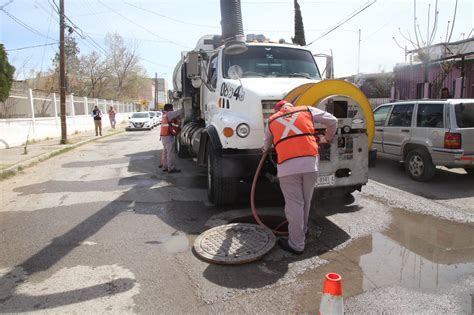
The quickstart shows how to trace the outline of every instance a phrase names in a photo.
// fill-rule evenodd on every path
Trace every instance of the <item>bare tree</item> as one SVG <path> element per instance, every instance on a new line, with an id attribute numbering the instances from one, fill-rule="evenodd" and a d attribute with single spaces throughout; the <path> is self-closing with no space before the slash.
<path id="1" fill-rule="evenodd" d="M 110 67 L 106 60 L 102 60 L 100 55 L 96 51 L 92 51 L 89 55 L 81 56 L 79 66 L 79 75 L 81 82 L 81 87 L 82 91 L 86 96 L 95 98 L 100 97 L 103 90 L 110 83 L 111 77 Z"/>
<path id="2" fill-rule="evenodd" d="M 128 76 L 132 73 L 136 72 L 139 61 L 137 53 L 137 46 L 134 44 L 129 47 L 127 47 L 122 37 L 117 32 L 112 34 L 107 34 L 106 38 L 106 42 L 109 52 L 108 56 L 111 69 L 117 82 L 115 87 L 116 97 L 120 98 Z"/>
<path id="3" fill-rule="evenodd" d="M 403 47 L 394 36 L 392 37 L 397 46 L 404 50 L 407 55 L 407 46 L 409 46 L 411 51 L 416 52 L 418 59 L 422 62 L 424 71 L 424 83 L 429 82 L 428 75 L 428 69 L 431 62 L 431 50 L 438 31 L 439 21 L 438 0 L 435 1 L 434 9 L 432 11 L 432 7 L 431 3 L 428 4 L 427 17 L 427 23 L 425 33 L 420 26 L 417 13 L 417 1 L 413 0 L 413 28 L 411 32 L 407 30 L 403 32 L 400 27 L 398 28 L 399 34 L 407 44 Z M 437 91 L 441 89 L 441 85 L 451 70 L 455 62 L 447 60 L 440 62 L 441 73 L 433 82 L 432 94 L 437 94 Z M 458 0 L 455 0 L 454 4 L 452 20 L 447 21 L 446 34 L 444 40 L 445 43 L 449 43 L 452 37 L 456 19 L 458 3 Z"/>

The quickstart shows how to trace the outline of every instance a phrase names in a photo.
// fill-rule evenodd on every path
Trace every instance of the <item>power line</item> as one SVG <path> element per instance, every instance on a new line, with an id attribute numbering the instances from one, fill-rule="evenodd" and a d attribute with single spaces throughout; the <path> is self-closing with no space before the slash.
<path id="1" fill-rule="evenodd" d="M 82 40 L 90 47 L 94 49 L 97 49 L 103 56 L 107 55 L 107 51 L 98 43 L 69 18 L 66 14 L 64 14 L 64 18 L 69 22 L 71 28 L 74 29 L 79 36 L 81 40 Z M 60 17 L 60 13 L 59 8 L 55 1 L 56 0 L 48 0 L 48 2 L 58 14 Z"/>
<path id="2" fill-rule="evenodd" d="M 347 22 L 364 11 L 375 3 L 378 0 L 374 0 L 370 3 L 366 4 L 361 8 L 358 9 L 343 20 L 332 27 L 317 38 L 305 46 L 309 46 L 312 44 L 316 41 L 326 36 Z"/>
<path id="3" fill-rule="evenodd" d="M 140 57 L 140 59 L 149 63 L 152 64 L 168 68 L 170 69 L 174 69 L 174 66 L 172 66 L 164 64 L 157 63 L 148 59 L 146 59 L 142 57 Z"/>
<path id="4" fill-rule="evenodd" d="M 76 15 L 71 16 L 73 17 L 80 17 L 93 16 L 102 14 L 107 13 L 109 13 L 109 11 L 101 11 L 97 12 L 93 12 L 82 14 Z"/>
<path id="5" fill-rule="evenodd" d="M 163 40 L 147 39 L 135 37 L 124 36 L 120 35 L 125 39 L 129 39 L 141 41 L 145 41 L 157 43 L 167 43 L 167 41 Z M 93 37 L 98 37 L 102 38 L 106 36 L 107 36 L 107 34 L 103 34 L 88 32 L 87 34 Z"/>
<path id="6" fill-rule="evenodd" d="M 29 49 L 41 47 L 55 45 L 56 45 L 60 42 L 55 42 L 51 43 L 43 44 L 38 45 L 22 47 L 18 48 L 10 49 L 6 49 L 6 51 L 15 51 Z"/>
<path id="7" fill-rule="evenodd" d="M 144 30 L 158 38 L 159 38 L 166 41 L 166 42 L 182 47 L 189 49 L 190 47 L 179 43 L 165 38 L 158 35 L 152 31 L 145 27 L 137 23 L 120 13 L 116 10 L 105 4 L 100 0 L 97 1 L 103 6 L 129 22 L 130 23 Z"/>
<path id="8" fill-rule="evenodd" d="M 13 3 L 13 0 L 10 0 L 8 1 L 1 6 L 0 5 L 0 9 L 2 9 L 12 3 Z"/>
<path id="9" fill-rule="evenodd" d="M 219 27 L 208 25 L 199 24 L 187 22 L 170 17 L 156 12 L 148 9 L 145 9 L 143 8 L 128 2 L 123 2 L 126 4 L 133 7 L 151 14 L 173 21 L 177 23 L 194 26 L 202 27 L 206 28 L 219 29 Z"/>
<path id="10" fill-rule="evenodd" d="M 41 62 L 40 71 L 42 71 L 43 67 L 44 60 L 46 49 L 47 39 L 46 39 L 44 48 L 43 49 L 42 57 Z M 50 29 L 51 27 L 51 23 L 53 15 L 54 10 L 52 9 L 49 16 L 49 20 L 48 27 L 47 36 L 49 36 Z"/>
<path id="11" fill-rule="evenodd" d="M 55 39 L 43 34 L 37 30 L 30 26 L 25 23 L 13 15 L 11 14 L 3 8 L 0 8 L 0 10 L 4 12 L 4 13 L 18 24 L 20 25 L 31 32 L 37 35 L 48 39 L 55 40 Z"/>

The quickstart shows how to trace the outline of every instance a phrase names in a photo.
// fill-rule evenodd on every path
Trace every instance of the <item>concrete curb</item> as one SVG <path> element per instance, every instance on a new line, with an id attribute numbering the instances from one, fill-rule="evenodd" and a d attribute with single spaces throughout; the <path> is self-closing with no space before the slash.
<path id="1" fill-rule="evenodd" d="M 109 137 L 115 136 L 126 132 L 123 130 L 121 131 L 117 131 L 113 133 L 102 136 L 84 140 L 73 144 L 67 145 L 61 148 L 48 152 L 41 154 L 37 156 L 21 162 L 15 164 L 7 168 L 0 170 L 0 181 L 14 176 L 17 172 L 21 171 L 26 168 L 36 165 L 38 163 L 71 150 L 88 143 L 91 142 Z"/>

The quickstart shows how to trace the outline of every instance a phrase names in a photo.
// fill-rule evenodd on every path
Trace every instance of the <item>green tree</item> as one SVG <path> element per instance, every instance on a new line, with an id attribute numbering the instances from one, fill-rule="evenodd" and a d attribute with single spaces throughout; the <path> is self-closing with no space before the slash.
<path id="1" fill-rule="evenodd" d="M 304 46 L 306 45 L 304 30 L 303 20 L 302 17 L 300 7 L 297 0 L 294 0 L 295 16 L 295 37 L 292 38 L 292 42 L 299 45 Z"/>
<path id="2" fill-rule="evenodd" d="M 15 69 L 8 61 L 7 54 L 4 48 L 4 44 L 0 44 L 0 102 L 4 102 L 8 98 L 9 94 L 12 84 L 13 80 L 13 76 Z"/>

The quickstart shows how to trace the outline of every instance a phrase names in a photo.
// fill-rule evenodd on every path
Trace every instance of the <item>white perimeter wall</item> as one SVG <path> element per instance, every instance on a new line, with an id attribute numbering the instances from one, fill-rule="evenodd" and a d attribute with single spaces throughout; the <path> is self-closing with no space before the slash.
<path id="1" fill-rule="evenodd" d="M 23 119 L 0 119 L 0 149 L 3 149 L 23 145 L 26 141 L 29 132 L 28 141 L 37 140 L 35 141 L 43 140 L 47 138 L 61 138 L 61 129 L 60 118 L 49 117 L 47 118 L 35 118 L 33 121 L 31 118 Z M 67 131 L 68 135 L 89 130 L 94 130 L 94 125 L 93 118 L 88 115 L 79 115 L 81 116 L 67 117 Z M 117 128 L 121 122 L 128 122 L 128 118 L 131 113 L 116 113 Z M 106 128 L 110 127 L 108 115 L 104 115 L 102 118 L 102 127 Z"/>

